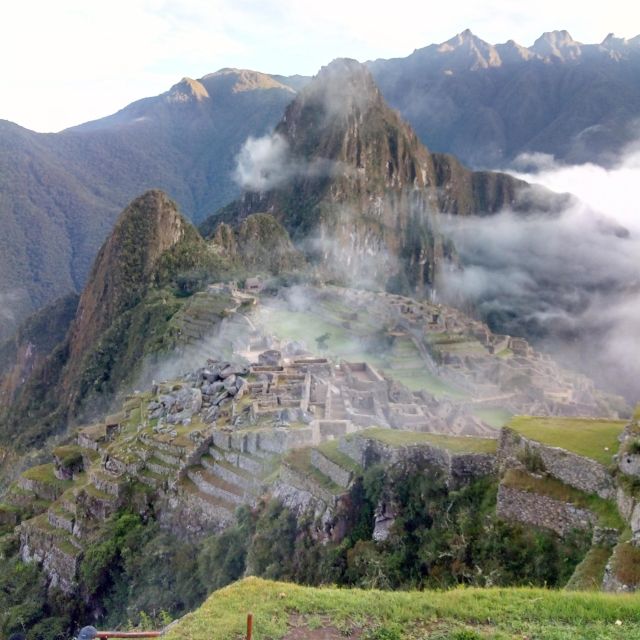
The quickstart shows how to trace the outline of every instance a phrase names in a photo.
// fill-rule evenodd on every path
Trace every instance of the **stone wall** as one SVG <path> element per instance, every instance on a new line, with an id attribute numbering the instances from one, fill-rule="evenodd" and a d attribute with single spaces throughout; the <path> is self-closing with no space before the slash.
<path id="1" fill-rule="evenodd" d="M 53 502 L 64 492 L 64 489 L 57 485 L 46 481 L 41 481 L 36 479 L 19 476 L 17 481 L 19 487 L 26 491 L 30 491 L 32 492 L 41 499 Z"/>
<path id="2" fill-rule="evenodd" d="M 336 485 L 347 488 L 351 482 L 352 478 L 352 473 L 337 464 L 316 449 L 311 449 L 311 464 L 322 473 L 331 479 Z"/>
<path id="3" fill-rule="evenodd" d="M 272 496 L 278 499 L 287 507 L 299 516 L 306 513 L 313 512 L 314 518 L 329 522 L 332 517 L 334 509 L 337 503 L 337 497 L 310 479 L 301 475 L 287 466 L 281 468 L 278 479 L 271 490 Z"/>
<path id="4" fill-rule="evenodd" d="M 625 546 L 630 543 L 623 542 L 618 544 L 615 548 L 605 568 L 602 586 L 602 590 L 606 592 L 621 593 L 637 592 L 640 588 L 640 584 L 634 583 L 625 583 L 616 569 L 616 565 L 620 565 L 620 561 L 617 557 L 618 553 L 622 552 Z"/>
<path id="5" fill-rule="evenodd" d="M 455 486 L 467 484 L 473 480 L 495 473 L 497 469 L 497 460 L 495 455 L 490 453 L 482 454 L 475 453 L 473 454 L 456 454 L 451 457 L 451 475 Z"/>
<path id="6" fill-rule="evenodd" d="M 63 546 L 60 542 L 59 536 L 45 529 L 41 528 L 31 521 L 26 521 L 20 527 L 20 557 L 24 563 L 35 562 L 41 565 L 50 581 L 49 588 L 56 587 L 67 593 L 73 592 L 76 586 L 76 578 L 81 556 L 81 552 L 68 544 Z"/>
<path id="7" fill-rule="evenodd" d="M 629 523 L 632 534 L 632 541 L 636 546 L 640 546 L 640 501 L 637 497 L 626 492 L 623 487 L 618 487 L 616 498 L 618 509 L 622 517 Z"/>
<path id="8" fill-rule="evenodd" d="M 162 525 L 176 535 L 190 539 L 195 539 L 221 532 L 233 522 L 235 515 L 214 500 L 209 500 L 194 493 L 180 492 L 163 498 L 158 504 L 159 520 Z"/>
<path id="9" fill-rule="evenodd" d="M 588 529 L 594 526 L 597 520 L 596 516 L 590 511 L 546 496 L 509 487 L 501 484 L 498 491 L 497 506 L 496 510 L 499 517 L 506 520 L 519 522 L 523 524 L 548 529 L 562 536 L 575 529 Z"/>
<path id="10" fill-rule="evenodd" d="M 528 456 L 535 455 L 542 463 L 546 473 L 570 486 L 590 494 L 596 494 L 605 499 L 616 499 L 616 487 L 613 477 L 605 466 L 593 460 L 575 454 L 560 448 L 548 446 L 525 438 L 511 429 L 503 428 L 500 437 L 498 453 L 500 468 L 523 467 L 523 460 Z"/>
<path id="11" fill-rule="evenodd" d="M 388 465 L 394 465 L 418 455 L 424 463 L 441 471 L 454 487 L 466 484 L 475 479 L 494 473 L 497 469 L 496 456 L 492 454 L 469 453 L 465 454 L 453 454 L 446 450 L 432 445 L 420 444 L 400 447 L 388 445 L 372 438 L 368 438 L 364 435 L 354 435 L 348 438 L 339 440 L 339 450 L 364 468 L 377 463 Z"/>

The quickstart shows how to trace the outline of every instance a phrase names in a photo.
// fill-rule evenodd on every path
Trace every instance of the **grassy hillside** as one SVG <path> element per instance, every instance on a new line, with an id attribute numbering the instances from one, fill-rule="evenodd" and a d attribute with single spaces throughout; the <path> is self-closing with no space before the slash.
<path id="1" fill-rule="evenodd" d="M 247 578 L 215 593 L 196 611 L 184 617 L 169 630 L 166 640 L 223 640 L 243 637 L 247 611 L 254 614 L 254 638 L 309 638 L 326 639 L 350 637 L 384 640 L 416 638 L 471 640 L 476 639 L 538 638 L 548 640 L 582 639 L 640 639 L 640 595 L 615 595 L 563 592 L 540 589 L 458 589 L 450 591 L 384 592 L 369 590 L 303 587 L 287 583 L 265 581 L 257 578 Z"/>

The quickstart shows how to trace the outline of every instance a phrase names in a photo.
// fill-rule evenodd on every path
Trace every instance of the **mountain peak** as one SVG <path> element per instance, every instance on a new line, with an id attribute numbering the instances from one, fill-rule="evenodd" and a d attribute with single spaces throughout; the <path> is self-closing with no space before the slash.
<path id="1" fill-rule="evenodd" d="M 492 46 L 474 34 L 471 30 L 467 28 L 450 39 L 441 44 L 439 50 L 444 51 L 457 49 L 463 47 L 471 47 L 473 46 L 482 48 Z"/>
<path id="2" fill-rule="evenodd" d="M 240 93 L 258 90 L 271 89 L 279 89 L 294 93 L 293 89 L 281 83 L 271 76 L 267 74 L 252 70 L 247 69 L 229 68 L 224 68 L 201 78 L 202 83 L 218 79 L 226 80 L 232 83 L 230 88 L 232 93 Z"/>
<path id="3" fill-rule="evenodd" d="M 172 86 L 167 95 L 167 101 L 172 103 L 201 102 L 210 98 L 207 90 L 201 82 L 192 78 L 184 77 L 180 82 Z"/>
<path id="4" fill-rule="evenodd" d="M 496 66 L 500 66 L 501 60 L 495 47 L 473 34 L 470 29 L 467 29 L 437 47 L 437 52 L 453 59 L 447 61 L 453 68 L 458 69 L 462 68 L 471 69 L 485 68 Z"/>
<path id="5" fill-rule="evenodd" d="M 581 54 L 581 43 L 575 41 L 567 30 L 554 30 L 556 31 L 545 32 L 536 40 L 530 50 L 545 57 L 555 57 L 564 60 L 578 58 Z"/>
<path id="6" fill-rule="evenodd" d="M 180 214 L 176 205 L 162 190 L 150 190 L 133 200 L 118 217 L 114 229 L 101 248 L 95 261 L 86 286 L 81 297 L 73 330 L 72 350 L 80 351 L 95 340 L 96 336 L 139 296 L 139 292 L 148 285 L 148 281 L 163 253 L 182 239 L 187 224 Z"/>
<path id="7" fill-rule="evenodd" d="M 343 82 L 357 84 L 369 85 L 375 88 L 375 84 L 371 75 L 367 67 L 355 59 L 347 58 L 336 58 L 327 65 L 322 67 L 312 82 L 312 83 L 330 83 Z"/>
<path id="8" fill-rule="evenodd" d="M 613 52 L 621 53 L 633 46 L 640 43 L 640 37 L 637 36 L 630 40 L 623 37 L 616 37 L 614 33 L 610 32 L 602 42 L 600 46 L 603 48 Z"/>
<path id="9" fill-rule="evenodd" d="M 333 117 L 347 117 L 355 110 L 363 111 L 374 105 L 382 102 L 381 95 L 368 68 L 356 60 L 345 58 L 338 58 L 322 68 L 309 84 L 302 90 L 296 103 L 308 105 L 314 104 L 322 109 L 326 115 Z"/>
<path id="10" fill-rule="evenodd" d="M 519 44 L 515 40 L 511 39 L 505 43 L 496 45 L 495 47 L 498 52 L 501 59 L 505 63 L 526 61 L 534 57 L 534 53 L 525 47 Z"/>

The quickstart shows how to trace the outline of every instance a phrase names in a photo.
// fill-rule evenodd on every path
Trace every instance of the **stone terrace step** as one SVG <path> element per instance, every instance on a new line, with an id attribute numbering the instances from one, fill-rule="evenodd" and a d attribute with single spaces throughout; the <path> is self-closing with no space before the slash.
<path id="1" fill-rule="evenodd" d="M 223 450 L 213 446 L 209 450 L 209 455 L 216 460 L 225 460 L 232 465 L 250 473 L 255 476 L 260 477 L 270 470 L 270 468 L 277 457 L 272 455 L 271 456 L 261 455 L 242 452 L 235 450 Z"/>
<path id="2" fill-rule="evenodd" d="M 172 476 L 176 474 L 178 470 L 178 466 L 176 465 L 169 464 L 164 460 L 158 457 L 154 456 L 153 457 L 145 461 L 145 467 L 154 473 L 164 477 Z"/>
<path id="3" fill-rule="evenodd" d="M 259 486 L 259 481 L 250 473 L 236 466 L 225 460 L 216 460 L 209 456 L 204 455 L 201 460 L 202 466 L 214 475 L 231 484 L 251 493 L 257 493 Z"/>
<path id="4" fill-rule="evenodd" d="M 63 530 L 69 533 L 72 533 L 76 516 L 62 507 L 62 505 L 53 505 L 47 512 L 47 518 L 50 525 L 55 528 Z"/>
<path id="5" fill-rule="evenodd" d="M 159 440 L 143 434 L 140 438 L 141 442 L 147 447 L 153 450 L 154 455 L 160 457 L 160 453 L 166 461 L 175 464 L 179 464 L 181 458 L 186 452 L 184 447 Z"/>
<path id="6" fill-rule="evenodd" d="M 167 476 L 165 475 L 159 474 L 148 468 L 141 471 L 137 478 L 140 482 L 153 489 L 157 489 L 161 487 L 166 480 Z"/>
<path id="7" fill-rule="evenodd" d="M 89 472 L 89 480 L 90 484 L 100 491 L 107 493 L 115 497 L 120 496 L 124 484 L 122 479 L 116 476 L 114 476 L 100 469 L 91 469 Z"/>
<path id="8" fill-rule="evenodd" d="M 227 456 L 227 461 L 244 470 L 256 476 L 260 477 L 268 473 L 276 460 L 277 456 L 265 456 L 261 457 L 251 454 L 239 452 L 228 452 L 231 454 Z"/>
<path id="9" fill-rule="evenodd" d="M 213 474 L 203 466 L 199 465 L 187 469 L 187 477 L 204 493 L 238 505 L 247 503 L 251 501 L 251 496 L 246 495 L 245 491 L 237 486 L 232 484 Z"/>
<path id="10" fill-rule="evenodd" d="M 191 479 L 187 477 L 180 482 L 180 487 L 184 492 L 189 494 L 191 497 L 196 499 L 221 510 L 227 513 L 230 519 L 232 518 L 235 512 L 237 505 L 234 503 L 219 497 L 203 492 Z"/>

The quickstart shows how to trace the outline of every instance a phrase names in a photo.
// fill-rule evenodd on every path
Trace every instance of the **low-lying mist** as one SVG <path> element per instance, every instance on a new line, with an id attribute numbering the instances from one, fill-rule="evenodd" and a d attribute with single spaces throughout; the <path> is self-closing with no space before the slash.
<path id="1" fill-rule="evenodd" d="M 495 331 L 533 337 L 536 344 L 565 363 L 588 373 L 600 386 L 624 394 L 631 403 L 640 399 L 640 218 L 634 193 L 640 183 L 640 152 L 630 149 L 614 169 L 607 169 L 593 165 L 570 166 L 556 165 L 551 157 L 538 154 L 521 158 L 515 167 L 527 166 L 530 172 L 516 174 L 529 182 L 541 184 L 555 191 L 574 193 L 578 198 L 561 211 L 523 215 L 507 211 L 491 217 L 448 220 L 447 228 L 455 243 L 464 269 L 448 268 L 442 272 L 441 290 L 446 299 L 454 302 L 471 301 Z"/>
<path id="2" fill-rule="evenodd" d="M 296 177 L 319 177 L 330 176 L 347 169 L 338 163 L 328 159 L 318 158 L 311 161 L 305 161 L 292 155 L 289 144 L 285 137 L 277 133 L 272 133 L 259 138 L 249 137 L 242 146 L 236 158 L 236 167 L 233 174 L 234 181 L 243 189 L 260 192 L 266 191 L 280 187 Z"/>

